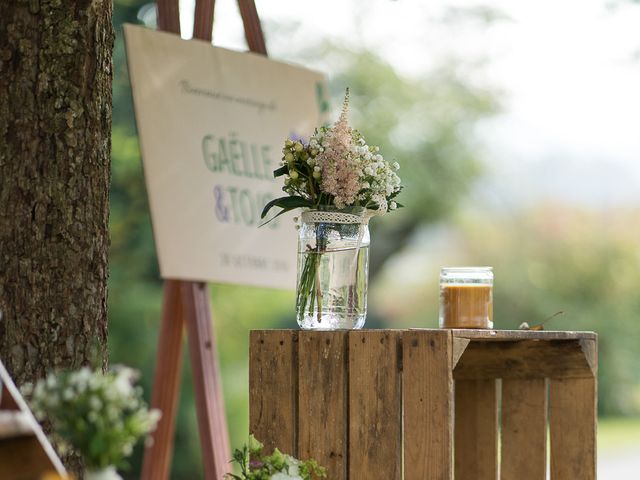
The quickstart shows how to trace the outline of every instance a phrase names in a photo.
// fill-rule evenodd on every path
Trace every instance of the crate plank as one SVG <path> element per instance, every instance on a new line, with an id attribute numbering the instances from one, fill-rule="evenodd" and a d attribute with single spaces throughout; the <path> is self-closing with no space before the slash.
<path id="1" fill-rule="evenodd" d="M 399 332 L 390 330 L 349 331 L 349 478 L 354 479 L 381 480 L 399 480 L 401 476 L 401 396 L 399 362 Z"/>
<path id="2" fill-rule="evenodd" d="M 524 340 L 543 340 L 547 341 L 554 340 L 575 340 L 586 339 L 597 340 L 597 333 L 586 331 L 562 331 L 540 330 L 536 331 L 532 330 L 500 330 L 478 329 L 451 329 L 452 335 L 457 338 L 462 338 L 475 339 L 485 341 L 501 341 Z"/>
<path id="3" fill-rule="evenodd" d="M 497 436 L 498 428 L 496 380 L 455 380 L 455 480 L 495 480 L 497 476 L 498 456 L 498 447 Z"/>
<path id="4" fill-rule="evenodd" d="M 501 480 L 546 480 L 547 452 L 546 448 L 547 432 L 547 381 L 543 379 L 503 379 L 502 384 L 501 455 Z"/>
<path id="5" fill-rule="evenodd" d="M 303 459 L 314 458 L 327 469 L 328 478 L 338 480 L 347 480 L 347 444 L 346 440 L 347 424 L 347 331 L 323 332 L 315 332 L 301 331 L 299 335 L 298 346 L 299 350 L 298 393 L 298 455 Z M 322 389 L 322 395 L 318 395 L 318 389 Z"/>
<path id="6" fill-rule="evenodd" d="M 453 383 L 450 366 L 452 355 L 452 344 L 450 332 L 441 330 L 433 331 L 411 330 L 403 333 L 403 394 L 404 426 L 404 471 L 406 479 L 417 480 L 441 479 L 446 480 L 452 479 L 453 399 L 452 395 Z"/>
<path id="7" fill-rule="evenodd" d="M 596 378 L 592 377 L 583 379 L 551 379 L 549 389 L 549 418 L 551 457 L 551 480 L 565 480 L 569 479 L 596 480 L 596 429 L 597 413 Z"/>
<path id="8" fill-rule="evenodd" d="M 586 378 L 593 376 L 593 371 L 585 355 L 580 340 L 558 340 L 554 339 L 549 341 L 532 340 L 502 341 L 486 341 L 472 340 L 464 351 L 454 370 L 454 379 L 511 378 L 538 378 L 553 377 Z"/>
<path id="9" fill-rule="evenodd" d="M 290 330 L 275 330 L 271 331 L 252 331 L 250 337 L 250 356 L 249 379 L 250 403 L 250 432 L 265 445 L 265 453 L 271 453 L 276 447 L 286 454 L 297 455 L 297 338 L 297 332 Z"/>
<path id="10" fill-rule="evenodd" d="M 0 440 L 0 478 L 5 479 L 24 479 L 39 478 L 46 473 L 55 473 L 57 468 L 45 452 L 35 435 L 29 435 L 8 439 Z"/>

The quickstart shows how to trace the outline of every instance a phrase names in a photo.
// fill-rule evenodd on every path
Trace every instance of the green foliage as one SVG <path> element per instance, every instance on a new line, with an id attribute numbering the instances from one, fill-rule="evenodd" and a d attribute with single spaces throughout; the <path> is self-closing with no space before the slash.
<path id="1" fill-rule="evenodd" d="M 240 480 L 282 480 L 291 479 L 312 480 L 326 478 L 326 470 L 314 460 L 301 461 L 282 453 L 276 448 L 270 456 L 262 453 L 263 445 L 251 434 L 247 443 L 240 449 L 234 449 L 232 462 L 236 463 L 240 468 L 240 475 L 230 473 L 225 476 L 229 479 Z"/>
<path id="2" fill-rule="evenodd" d="M 94 469 L 101 469 L 113 465 L 121 468 L 128 466 L 126 458 L 131 455 L 135 443 L 154 429 L 160 415 L 159 411 L 149 411 L 142 399 L 142 389 L 133 386 L 134 372 L 130 369 L 122 367 L 108 373 L 92 372 L 87 367 L 75 372 L 62 372 L 58 374 L 49 374 L 47 378 L 37 382 L 31 393 L 30 385 L 23 389 L 25 394 L 32 394 L 31 404 L 35 413 L 39 420 L 50 420 L 53 427 L 54 437 L 62 451 L 71 446 L 82 455 L 87 467 Z"/>

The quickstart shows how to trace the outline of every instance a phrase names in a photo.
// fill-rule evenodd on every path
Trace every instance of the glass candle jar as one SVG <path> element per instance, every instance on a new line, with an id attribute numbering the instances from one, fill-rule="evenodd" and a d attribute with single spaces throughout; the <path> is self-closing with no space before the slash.
<path id="1" fill-rule="evenodd" d="M 442 267 L 440 275 L 440 308 L 439 323 L 441 328 L 460 328 L 489 329 L 493 328 L 493 274 L 492 267 Z"/>

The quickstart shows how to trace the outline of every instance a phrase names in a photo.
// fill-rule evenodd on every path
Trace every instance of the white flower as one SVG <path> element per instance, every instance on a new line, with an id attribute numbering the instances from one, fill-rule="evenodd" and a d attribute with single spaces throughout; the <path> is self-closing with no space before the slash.
<path id="1" fill-rule="evenodd" d="M 279 472 L 274 474 L 270 477 L 270 480 L 304 480 L 298 475 L 290 475 L 287 473 L 283 472 Z"/>
<path id="2" fill-rule="evenodd" d="M 72 399 L 74 395 L 73 391 L 69 388 L 68 388 L 64 390 L 63 395 L 63 399 L 66 400 L 70 400 Z"/>
<path id="3" fill-rule="evenodd" d="M 34 388 L 32 383 L 30 382 L 26 382 L 26 383 L 22 385 L 20 389 L 23 396 L 30 396 L 33 392 Z"/>
<path id="4" fill-rule="evenodd" d="M 96 396 L 92 396 L 89 400 L 89 404 L 92 409 L 96 411 L 99 411 L 102 407 L 102 403 L 98 397 Z"/>
<path id="5" fill-rule="evenodd" d="M 398 162 L 394 162 L 393 165 L 392 164 L 394 170 L 399 170 L 400 168 L 400 166 Z"/>
<path id="6" fill-rule="evenodd" d="M 397 207 L 397 203 L 395 201 L 391 201 L 389 204 L 389 210 L 395 210 Z"/>

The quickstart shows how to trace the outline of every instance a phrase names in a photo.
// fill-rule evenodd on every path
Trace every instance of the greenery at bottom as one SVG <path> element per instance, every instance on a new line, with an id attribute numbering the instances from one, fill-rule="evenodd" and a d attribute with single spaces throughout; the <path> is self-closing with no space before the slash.
<path id="1" fill-rule="evenodd" d="M 225 477 L 229 480 L 312 480 L 326 478 L 326 470 L 314 460 L 300 460 L 281 452 L 276 448 L 271 455 L 263 454 L 264 445 L 251 434 L 248 442 L 240 449 L 236 449 L 233 454 L 233 462 L 240 467 L 240 475 L 229 473 Z"/>

